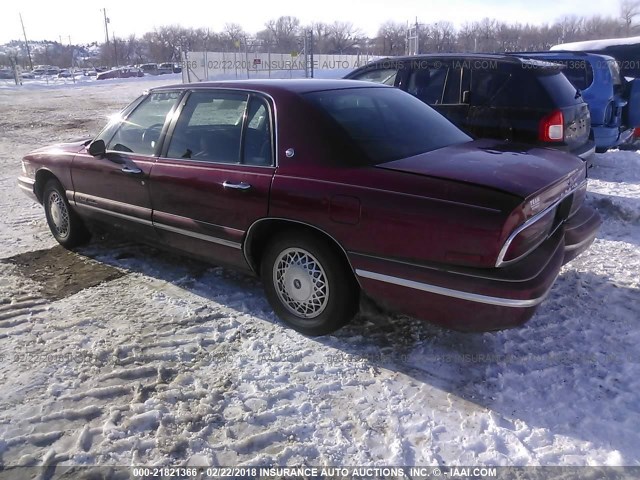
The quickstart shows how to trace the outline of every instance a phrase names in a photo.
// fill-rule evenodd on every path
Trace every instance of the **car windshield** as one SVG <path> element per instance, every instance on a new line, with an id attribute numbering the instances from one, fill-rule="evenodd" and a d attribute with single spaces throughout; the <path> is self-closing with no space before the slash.
<path id="1" fill-rule="evenodd" d="M 471 138 L 430 107 L 414 97 L 400 90 L 390 88 L 355 88 L 307 93 L 306 97 L 328 114 L 348 135 L 359 148 L 366 153 L 369 163 L 375 165 L 428 152 L 451 145 L 469 142 Z"/>

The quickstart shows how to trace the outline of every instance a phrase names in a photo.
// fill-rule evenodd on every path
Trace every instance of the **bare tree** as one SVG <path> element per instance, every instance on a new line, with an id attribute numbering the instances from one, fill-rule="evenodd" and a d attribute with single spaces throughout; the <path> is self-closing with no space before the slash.
<path id="1" fill-rule="evenodd" d="M 622 0 L 620 3 L 620 16 L 623 22 L 625 36 L 630 36 L 633 30 L 637 28 L 637 25 L 633 25 L 633 22 L 636 16 L 640 15 L 640 0 Z"/>
<path id="2" fill-rule="evenodd" d="M 554 27 L 558 30 L 557 43 L 562 43 L 582 40 L 584 33 L 584 24 L 585 20 L 584 17 L 579 17 L 575 15 L 565 15 L 559 19 L 554 23 Z"/>
<path id="3" fill-rule="evenodd" d="M 265 24 L 266 30 L 262 32 L 262 37 L 270 41 L 277 50 L 282 53 L 291 52 L 297 49 L 298 45 L 298 38 L 301 33 L 299 18 L 288 16 L 282 16 L 277 19 L 271 20 Z"/>
<path id="4" fill-rule="evenodd" d="M 615 37 L 624 35 L 624 28 L 618 20 L 608 17 L 595 16 L 585 19 L 584 25 L 583 39 L 598 39 Z"/>
<path id="5" fill-rule="evenodd" d="M 456 43 L 456 33 L 452 23 L 450 22 L 443 21 L 441 22 L 436 22 L 431 24 L 423 25 L 420 31 L 420 51 L 425 52 L 440 52 L 453 51 L 457 50 Z"/>
<path id="6" fill-rule="evenodd" d="M 406 40 L 406 26 L 402 24 L 389 21 L 381 25 L 378 31 L 377 40 L 378 53 L 382 55 L 400 55 L 405 52 Z"/>
<path id="7" fill-rule="evenodd" d="M 328 53 L 340 54 L 347 53 L 356 53 L 356 48 L 359 44 L 362 35 L 360 31 L 349 22 L 345 22 L 335 21 L 329 28 L 329 41 L 330 49 Z"/>
<path id="8" fill-rule="evenodd" d="M 225 50 L 234 51 L 238 51 L 240 48 L 242 43 L 245 39 L 247 35 L 243 28 L 239 24 L 235 23 L 227 23 L 224 28 L 222 33 L 223 45 Z"/>
<path id="9" fill-rule="evenodd" d="M 314 48 L 314 52 L 322 54 L 328 53 L 331 48 L 331 26 L 325 23 L 320 22 L 316 22 L 311 25 L 311 27 L 305 30 L 311 30 L 313 34 Z"/>

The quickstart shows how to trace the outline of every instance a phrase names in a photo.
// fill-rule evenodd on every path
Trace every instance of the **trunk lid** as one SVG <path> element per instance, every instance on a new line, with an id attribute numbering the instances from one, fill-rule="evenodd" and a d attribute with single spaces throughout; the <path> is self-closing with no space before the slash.
<path id="1" fill-rule="evenodd" d="M 473 184 L 490 188 L 525 199 L 535 196 L 545 190 L 566 190 L 581 182 L 586 177 L 584 162 L 577 157 L 552 149 L 482 139 L 475 141 L 443 148 L 415 156 L 377 165 L 377 167 L 391 170 Z"/>
<path id="2" fill-rule="evenodd" d="M 564 121 L 564 140 L 571 150 L 579 147 L 588 142 L 591 128 L 591 120 L 589 108 L 586 102 L 574 105 L 565 107 L 561 109 L 563 113 Z"/>

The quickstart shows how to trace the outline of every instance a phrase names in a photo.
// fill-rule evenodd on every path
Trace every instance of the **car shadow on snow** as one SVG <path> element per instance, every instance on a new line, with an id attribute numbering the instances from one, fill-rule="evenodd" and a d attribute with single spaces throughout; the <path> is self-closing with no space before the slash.
<path id="1" fill-rule="evenodd" d="M 544 428 L 550 433 L 590 442 L 595 447 L 618 450 L 626 463 L 638 462 L 636 442 L 640 424 L 640 405 L 636 399 L 640 387 L 640 353 L 637 348 L 640 338 L 640 290 L 617 284 L 608 276 L 574 270 L 571 263 L 563 270 L 550 295 L 533 318 L 524 327 L 498 332 L 473 334 L 451 331 L 401 315 L 389 315 L 371 308 L 335 334 L 309 340 L 339 353 L 340 362 L 365 362 L 373 372 L 384 370 L 396 372 L 470 402 L 481 412 L 491 411 L 500 416 L 501 428 L 515 429 L 515 422 L 521 420 L 530 428 Z M 116 268 L 141 274 L 173 284 L 204 299 L 213 301 L 284 329 L 271 310 L 263 294 L 259 281 L 255 278 L 137 244 L 121 243 L 108 238 L 78 250 L 78 254 Z"/>
<path id="2" fill-rule="evenodd" d="M 640 335 L 640 289 L 614 283 L 609 277 L 572 269 L 570 264 L 559 277 L 549 297 L 530 321 L 522 327 L 497 332 L 474 334 L 446 330 L 404 317 L 396 317 L 376 325 L 358 324 L 346 327 L 334 337 L 318 341 L 353 355 L 354 360 L 362 356 L 376 367 L 398 372 L 447 392 L 501 416 L 497 424 L 515 432 L 517 420 L 525 422 L 527 427 L 547 429 L 549 433 L 590 442 L 597 448 L 618 450 L 625 464 L 638 463 L 637 433 L 640 429 L 640 405 L 637 394 L 640 389 L 640 351 L 637 347 Z"/>

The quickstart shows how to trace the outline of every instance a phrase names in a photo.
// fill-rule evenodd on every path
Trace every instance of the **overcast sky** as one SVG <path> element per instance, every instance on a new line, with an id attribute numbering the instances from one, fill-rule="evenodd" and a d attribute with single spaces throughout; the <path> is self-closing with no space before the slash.
<path id="1" fill-rule="evenodd" d="M 208 27 L 216 31 L 222 30 L 225 24 L 233 22 L 242 25 L 247 32 L 254 33 L 264 28 L 264 23 L 270 19 L 285 15 L 297 16 L 305 25 L 315 21 L 332 22 L 338 20 L 351 22 L 369 36 L 374 36 L 379 25 L 388 20 L 405 23 L 418 17 L 420 22 L 427 23 L 442 20 L 451 21 L 457 27 L 464 23 L 491 17 L 502 21 L 539 24 L 550 22 L 564 15 L 588 15 L 618 16 L 619 0 L 450 0 L 443 1 L 415 0 L 305 0 L 213 1 L 197 2 L 189 0 L 168 3 L 158 2 L 150 3 L 133 0 L 112 0 L 108 2 L 91 0 L 29 0 L 22 2 L 3 0 L 0 9 L 0 43 L 23 37 L 18 16 L 22 13 L 29 39 L 36 40 L 47 39 L 68 42 L 70 35 L 72 43 L 87 43 L 104 40 L 104 27 L 101 9 L 105 6 L 111 21 L 109 28 L 119 37 L 125 37 L 132 33 L 140 35 L 158 26 L 176 24 L 186 27 Z"/>

